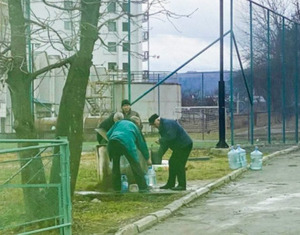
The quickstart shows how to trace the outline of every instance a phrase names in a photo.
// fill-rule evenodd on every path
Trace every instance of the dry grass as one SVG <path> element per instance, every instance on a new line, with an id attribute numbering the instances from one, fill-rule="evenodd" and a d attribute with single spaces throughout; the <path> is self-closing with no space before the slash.
<path id="1" fill-rule="evenodd" d="M 107 195 L 97 196 L 97 201 L 95 196 L 88 197 L 76 196 L 73 203 L 73 234 L 113 234 L 122 226 L 137 220 L 147 214 L 160 209 L 175 200 L 183 196 L 186 192 L 183 193 L 158 195 L 131 193 L 123 195 Z M 186 164 L 187 174 L 187 181 L 200 180 L 206 180 L 217 179 L 228 174 L 231 171 L 228 165 L 227 155 L 219 156 L 215 156 L 211 153 L 210 149 L 214 147 L 216 143 L 210 142 L 198 142 L 203 148 L 194 148 L 190 156 L 191 158 L 196 157 L 208 157 L 210 160 L 190 161 Z M 92 190 L 97 188 L 97 179 L 96 158 L 95 153 L 90 153 L 82 157 L 78 181 L 77 184 L 77 190 Z M 287 145 L 268 145 L 266 146 L 260 146 L 260 149 L 265 155 L 281 149 L 291 147 Z M 156 171 L 158 183 L 165 183 L 168 176 L 168 172 L 161 170 Z M 250 153 L 255 148 L 252 146 L 241 146 L 247 150 L 248 163 Z M 163 159 L 167 159 L 170 155 L 169 151 Z M 153 136 L 150 142 L 154 140 Z"/>

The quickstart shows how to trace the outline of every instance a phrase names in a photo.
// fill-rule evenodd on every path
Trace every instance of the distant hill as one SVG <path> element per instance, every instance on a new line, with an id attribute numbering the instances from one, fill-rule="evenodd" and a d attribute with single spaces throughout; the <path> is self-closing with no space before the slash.
<path id="1" fill-rule="evenodd" d="M 220 80 L 220 76 L 219 71 L 215 72 L 194 72 L 178 73 L 174 75 L 165 81 L 167 83 L 177 83 L 181 85 L 182 94 L 191 93 L 197 93 L 202 92 L 202 86 L 203 88 L 203 92 L 205 96 L 210 96 L 214 94 L 218 89 L 218 81 Z M 224 71 L 224 78 L 225 84 L 229 81 L 230 77 L 230 72 L 228 71 Z M 166 72 L 165 74 L 161 74 L 160 77 L 162 80 L 165 76 L 166 78 Z"/>

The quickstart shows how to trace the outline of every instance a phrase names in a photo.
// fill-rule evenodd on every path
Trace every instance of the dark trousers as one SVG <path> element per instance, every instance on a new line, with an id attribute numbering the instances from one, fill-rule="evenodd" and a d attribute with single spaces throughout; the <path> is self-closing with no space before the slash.
<path id="1" fill-rule="evenodd" d="M 176 178 L 177 176 L 178 184 L 179 186 L 186 187 L 186 175 L 185 166 L 190 153 L 192 149 L 193 144 L 191 144 L 187 146 L 186 147 L 174 150 L 173 151 L 171 156 L 169 160 L 169 177 L 167 183 L 168 186 L 174 187 L 176 182 Z"/>
<path id="2" fill-rule="evenodd" d="M 113 187 L 114 190 L 119 191 L 121 190 L 121 183 L 120 162 L 120 158 L 123 154 L 124 155 L 130 164 L 131 169 L 133 173 L 135 180 L 138 185 L 140 190 L 148 189 L 147 188 L 147 186 L 144 175 L 144 172 L 141 167 L 139 162 L 135 161 L 131 155 L 128 152 L 125 146 L 124 146 L 117 140 L 109 140 L 108 143 L 107 148 L 109 156 L 113 161 L 112 175 Z"/>

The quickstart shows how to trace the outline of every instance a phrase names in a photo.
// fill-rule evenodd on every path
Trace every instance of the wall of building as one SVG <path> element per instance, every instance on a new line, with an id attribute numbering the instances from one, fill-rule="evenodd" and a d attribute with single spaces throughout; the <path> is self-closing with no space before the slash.
<path id="1" fill-rule="evenodd" d="M 152 114 L 156 113 L 166 118 L 175 119 L 176 117 L 175 112 L 175 108 L 181 106 L 181 85 L 174 83 L 170 83 L 166 84 L 163 84 L 156 88 L 132 105 L 132 109 L 139 113 L 144 124 L 144 131 L 147 132 L 151 131 L 148 125 L 148 119 Z M 121 101 L 124 99 L 128 99 L 128 84 L 124 82 L 122 83 L 115 83 L 113 92 L 115 97 L 114 104 L 117 109 L 121 109 Z M 133 102 L 150 89 L 156 84 L 154 83 L 131 83 L 131 102 Z"/>

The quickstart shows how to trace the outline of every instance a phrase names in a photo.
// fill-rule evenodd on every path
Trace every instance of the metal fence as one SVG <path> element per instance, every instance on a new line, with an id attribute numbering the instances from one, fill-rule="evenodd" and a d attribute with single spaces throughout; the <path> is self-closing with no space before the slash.
<path id="1" fill-rule="evenodd" d="M 71 234 L 71 209 L 70 186 L 69 161 L 69 145 L 67 140 L 63 139 L 57 140 L 0 140 L 0 165 L 1 169 L 0 174 L 0 193 L 1 197 L 0 204 L 0 234 L 31 234 L 35 233 L 56 234 L 62 234 L 66 235 Z M 57 168 L 53 169 L 55 160 L 59 163 Z"/>

